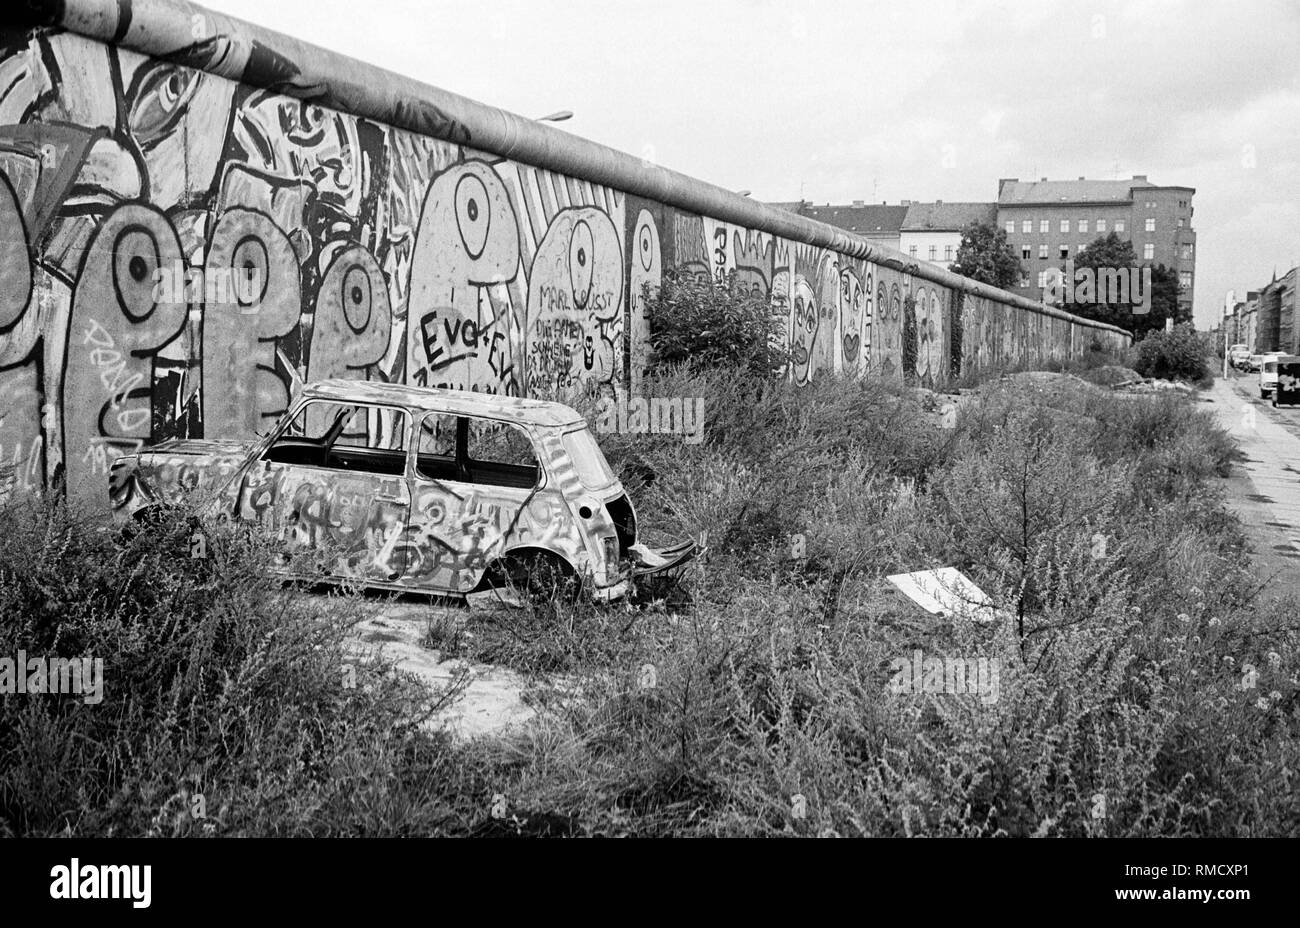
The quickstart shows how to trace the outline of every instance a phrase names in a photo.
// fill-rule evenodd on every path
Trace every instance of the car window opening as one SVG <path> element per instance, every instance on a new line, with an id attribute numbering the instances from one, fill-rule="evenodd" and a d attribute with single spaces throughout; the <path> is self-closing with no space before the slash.
<path id="1" fill-rule="evenodd" d="M 532 490 L 539 482 L 541 473 L 531 438 L 520 427 L 494 420 L 437 413 L 431 413 L 421 420 L 417 446 L 416 473 L 424 479 Z"/>
<path id="2" fill-rule="evenodd" d="M 400 477 L 405 474 L 406 450 L 406 414 L 400 409 L 342 404 L 314 400 L 306 404 L 283 431 L 271 442 L 263 456 L 264 460 L 275 463 Z"/>

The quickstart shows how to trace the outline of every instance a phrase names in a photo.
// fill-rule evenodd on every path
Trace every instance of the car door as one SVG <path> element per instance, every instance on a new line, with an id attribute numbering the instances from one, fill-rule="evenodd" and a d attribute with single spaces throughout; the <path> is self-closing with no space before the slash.
<path id="1" fill-rule="evenodd" d="M 523 509 L 536 499 L 545 478 L 531 438 L 523 428 L 504 422 L 485 418 L 430 412 L 418 421 L 413 436 L 415 447 L 405 579 L 408 584 L 433 589 L 463 593 L 475 588 L 489 563 L 514 543 Z"/>
<path id="2" fill-rule="evenodd" d="M 370 583 L 397 581 L 406 569 L 401 541 L 411 512 L 408 470 L 409 415 L 400 408 L 367 404 L 352 404 L 313 399 L 302 404 L 277 430 L 260 456 L 243 474 L 238 504 L 240 519 L 259 522 L 280 537 L 291 574 L 317 576 L 324 575 Z"/>

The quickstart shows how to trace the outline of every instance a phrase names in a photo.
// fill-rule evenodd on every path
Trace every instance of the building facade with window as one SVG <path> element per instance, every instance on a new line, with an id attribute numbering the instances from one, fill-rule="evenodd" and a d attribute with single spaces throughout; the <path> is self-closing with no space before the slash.
<path id="1" fill-rule="evenodd" d="M 1064 269 L 1065 263 L 1098 238 L 1114 233 L 1131 244 L 1140 264 L 1163 264 L 1177 273 L 1182 290 L 1179 295 L 1180 316 L 1191 319 L 1195 282 L 1196 235 L 1192 224 L 1194 187 L 1154 185 L 1142 174 L 1127 180 L 1091 180 L 1022 182 L 1015 178 L 1000 180 L 996 219 L 1026 272 L 1021 285 L 1026 295 L 1040 299 L 1050 268 Z"/>
<path id="2" fill-rule="evenodd" d="M 937 201 L 933 203 L 910 203 L 900 231 L 900 250 L 919 261 L 926 261 L 947 268 L 954 263 L 964 230 L 976 222 L 994 225 L 997 219 L 997 204 L 968 202 L 948 203 Z"/>
<path id="3" fill-rule="evenodd" d="M 1293 268 L 1283 276 L 1272 281 L 1259 292 L 1254 346 L 1257 353 L 1280 351 L 1295 354 L 1300 351 L 1300 326 L 1296 326 L 1296 294 L 1298 269 Z"/>

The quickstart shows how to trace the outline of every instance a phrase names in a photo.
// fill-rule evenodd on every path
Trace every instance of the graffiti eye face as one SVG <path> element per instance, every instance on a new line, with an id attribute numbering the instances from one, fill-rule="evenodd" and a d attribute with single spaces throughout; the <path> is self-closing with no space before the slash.
<path id="1" fill-rule="evenodd" d="M 483 253 L 487 244 L 491 220 L 491 210 L 488 192 L 483 182 L 473 174 L 466 174 L 458 181 L 455 192 L 455 207 L 457 223 L 462 242 L 467 253 L 472 259 L 478 259 Z"/>
<path id="2" fill-rule="evenodd" d="M 593 283 L 594 263 L 593 236 L 590 228 L 584 220 L 575 225 L 570 241 L 569 260 L 570 277 L 575 302 L 578 307 L 585 307 L 588 301 Z"/>
<path id="3" fill-rule="evenodd" d="M 152 313 L 156 306 L 154 295 L 155 286 L 159 281 L 160 256 L 158 242 L 150 231 L 141 226 L 128 226 L 119 233 L 113 248 L 113 282 L 120 306 L 125 315 L 133 321 L 142 321 Z"/>
<path id="4" fill-rule="evenodd" d="M 345 319 L 352 330 L 358 333 L 364 332 L 369 324 L 374 302 L 370 277 L 365 268 L 355 265 L 347 271 L 343 278 L 341 296 Z"/>
<path id="5" fill-rule="evenodd" d="M 265 244 L 259 239 L 252 236 L 246 236 L 238 242 L 232 253 L 231 269 L 243 279 L 251 281 L 251 286 L 246 288 L 234 287 L 238 304 L 247 307 L 261 303 L 268 285 L 270 260 Z"/>
<path id="6" fill-rule="evenodd" d="M 655 263 L 656 253 L 654 246 L 653 233 L 648 225 L 643 224 L 640 228 L 638 236 L 638 252 L 643 270 L 650 271 Z"/>
<path id="7" fill-rule="evenodd" d="M 163 63 L 153 68 L 139 78 L 128 119 L 132 135 L 146 151 L 169 135 L 187 111 L 187 107 L 201 83 L 203 72 Z"/>

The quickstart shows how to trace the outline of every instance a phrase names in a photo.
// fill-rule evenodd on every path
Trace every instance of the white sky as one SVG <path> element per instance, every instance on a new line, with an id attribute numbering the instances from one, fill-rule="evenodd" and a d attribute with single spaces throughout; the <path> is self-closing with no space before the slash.
<path id="1" fill-rule="evenodd" d="M 1231 287 L 1240 298 L 1300 261 L 1300 4 L 1286 0 L 1099 2 L 1055 0 L 875 3 L 800 0 L 207 0 L 205 5 L 529 117 L 567 108 L 577 114 L 563 129 L 638 155 L 650 147 L 661 164 L 765 200 L 995 200 L 999 177 L 1068 179 L 1148 176 L 1153 183 L 1194 186 L 1198 241 L 1196 307 L 1198 326 L 1212 325 Z"/>

